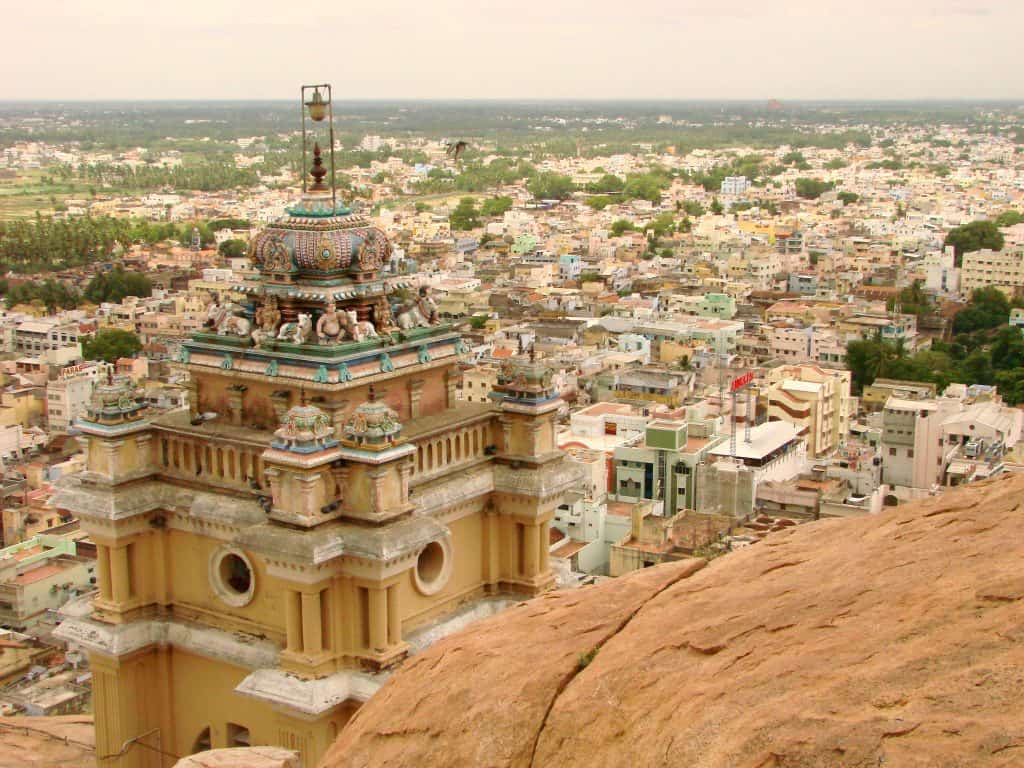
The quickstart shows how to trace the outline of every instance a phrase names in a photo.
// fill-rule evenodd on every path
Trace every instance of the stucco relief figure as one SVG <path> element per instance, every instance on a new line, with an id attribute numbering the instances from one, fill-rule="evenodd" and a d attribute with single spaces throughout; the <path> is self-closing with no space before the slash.
<path id="1" fill-rule="evenodd" d="M 236 304 L 230 303 L 222 307 L 216 322 L 216 333 L 222 336 L 231 334 L 242 337 L 249 337 L 252 324 L 250 320 L 243 316 L 244 308 Z"/>
<path id="2" fill-rule="evenodd" d="M 397 318 L 398 326 L 404 330 L 415 327 L 425 327 L 439 324 L 440 320 L 436 304 L 430 295 L 430 288 L 426 286 L 420 286 L 417 299 L 398 314 Z"/>
<path id="3" fill-rule="evenodd" d="M 255 312 L 255 319 L 257 327 L 252 333 L 253 344 L 259 345 L 268 340 L 274 339 L 280 326 L 281 314 L 278 308 L 277 298 L 269 295 L 263 305 Z"/>
<path id="4" fill-rule="evenodd" d="M 338 342 L 344 337 L 345 329 L 344 320 L 341 315 L 337 312 L 336 304 L 332 301 L 327 303 L 325 310 L 318 320 L 315 329 L 317 338 L 321 344 L 329 344 Z"/>
<path id="5" fill-rule="evenodd" d="M 277 340 L 282 340 L 289 341 L 296 344 L 303 344 L 307 342 L 312 331 L 312 324 L 311 315 L 303 313 L 299 313 L 297 322 L 287 323 L 282 326 L 277 336 Z"/>
<path id="6" fill-rule="evenodd" d="M 227 308 L 222 307 L 216 296 L 212 294 L 207 294 L 205 319 L 203 324 L 205 328 L 216 330 L 222 322 L 224 317 L 227 313 Z"/>
<path id="7" fill-rule="evenodd" d="M 362 341 L 367 338 L 377 338 L 378 334 L 374 325 L 368 321 L 359 321 L 355 310 L 351 310 L 344 313 L 346 320 L 346 329 L 351 336 L 356 341 Z"/>
<path id="8" fill-rule="evenodd" d="M 395 327 L 395 322 L 392 313 L 390 304 L 385 296 L 381 296 L 374 302 L 373 315 L 376 328 L 383 333 Z"/>

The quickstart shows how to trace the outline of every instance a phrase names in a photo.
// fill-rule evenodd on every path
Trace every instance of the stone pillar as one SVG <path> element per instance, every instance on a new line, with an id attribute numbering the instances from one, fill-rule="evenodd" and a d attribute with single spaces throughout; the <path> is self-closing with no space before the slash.
<path id="1" fill-rule="evenodd" d="M 378 652 L 386 650 L 388 637 L 387 630 L 387 611 L 386 600 L 387 594 L 385 589 L 378 585 L 368 587 L 368 611 L 370 650 Z"/>
<path id="2" fill-rule="evenodd" d="M 524 526 L 524 548 L 525 552 L 524 565 L 525 575 L 529 577 L 536 576 L 538 572 L 539 552 L 539 526 L 533 523 L 526 523 Z"/>
<path id="3" fill-rule="evenodd" d="M 398 645 L 402 640 L 402 615 L 399 610 L 398 597 L 398 584 L 392 584 L 388 589 L 388 645 Z"/>
<path id="4" fill-rule="evenodd" d="M 110 548 L 105 545 L 97 545 L 97 571 L 100 595 L 103 600 L 108 601 L 112 600 L 112 589 L 110 563 Z"/>
<path id="5" fill-rule="evenodd" d="M 425 383 L 423 379 L 418 379 L 410 378 L 408 381 L 408 386 L 410 406 L 410 418 L 416 418 L 421 415 L 421 410 L 420 405 L 422 397 L 422 391 Z"/>
<path id="6" fill-rule="evenodd" d="M 293 590 L 287 590 L 286 595 L 286 617 L 287 651 L 295 653 L 301 652 L 303 647 L 303 635 L 300 594 Z"/>
<path id="7" fill-rule="evenodd" d="M 313 656 L 320 654 L 323 649 L 322 640 L 323 636 L 321 620 L 321 591 L 314 592 L 303 592 L 301 596 L 302 631 L 305 654 Z"/>
<path id="8" fill-rule="evenodd" d="M 131 590 L 128 553 L 128 544 L 121 544 L 110 548 L 110 567 L 111 595 L 114 602 L 120 604 L 126 603 L 130 599 Z"/>

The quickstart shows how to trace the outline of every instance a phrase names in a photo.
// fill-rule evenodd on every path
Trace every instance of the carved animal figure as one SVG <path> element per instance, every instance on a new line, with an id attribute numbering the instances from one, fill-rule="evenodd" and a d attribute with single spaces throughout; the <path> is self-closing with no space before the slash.
<path id="1" fill-rule="evenodd" d="M 232 334 L 242 337 L 246 337 L 250 335 L 252 325 L 249 319 L 236 313 L 244 312 L 243 308 L 236 304 L 228 304 L 224 309 L 225 311 L 220 315 L 216 329 L 218 335 L 225 335 Z"/>
<path id="2" fill-rule="evenodd" d="M 414 303 L 400 310 L 396 317 L 397 326 L 402 330 L 407 330 L 414 327 L 423 327 L 429 325 L 426 319 L 422 314 Z"/>
<path id="3" fill-rule="evenodd" d="M 277 336 L 277 340 L 286 340 L 296 344 L 303 344 L 308 341 L 312 328 L 311 314 L 299 313 L 297 322 L 285 323 L 281 328 Z"/>
<path id="4" fill-rule="evenodd" d="M 357 314 L 354 310 L 350 310 L 343 313 L 347 321 L 347 330 L 354 340 L 358 342 L 368 338 L 378 338 L 378 334 L 374 325 L 368 321 L 358 321 Z"/>

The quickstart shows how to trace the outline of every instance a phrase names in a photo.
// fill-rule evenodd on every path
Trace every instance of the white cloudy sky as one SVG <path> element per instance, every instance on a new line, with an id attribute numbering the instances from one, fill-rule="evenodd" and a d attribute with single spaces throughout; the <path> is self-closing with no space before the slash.
<path id="1" fill-rule="evenodd" d="M 493 0 L 301 0 L 297 2 L 254 0 L 0 0 L 5 38 L 0 50 L 0 99 L 189 98 L 281 98 L 293 96 L 300 82 L 333 81 L 339 98 L 786 98 L 790 99 L 1023 98 L 1024 86 L 1018 52 L 1024 24 L 1024 0 Z"/>

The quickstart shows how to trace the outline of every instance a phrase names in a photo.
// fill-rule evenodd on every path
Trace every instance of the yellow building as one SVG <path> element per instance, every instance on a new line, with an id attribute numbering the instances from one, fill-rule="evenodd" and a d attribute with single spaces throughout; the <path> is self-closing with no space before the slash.
<path id="1" fill-rule="evenodd" d="M 760 396 L 770 421 L 786 421 L 798 427 L 806 439 L 808 452 L 812 456 L 823 456 L 837 449 L 849 430 L 851 373 L 845 370 L 827 369 L 811 364 L 780 366 L 767 372 L 767 384 Z"/>
<path id="2" fill-rule="evenodd" d="M 97 754 L 117 753 L 132 739 L 181 757 L 211 747 L 251 744 L 278 745 L 299 751 L 304 767 L 312 768 L 360 704 L 375 693 L 390 667 L 458 623 L 509 604 L 501 595 L 535 596 L 554 584 L 548 561 L 550 521 L 575 475 L 554 442 L 557 401 L 550 371 L 532 359 L 505 364 L 489 403 L 455 403 L 458 368 L 466 347 L 450 325 L 438 322 L 427 295 L 421 295 L 417 312 L 389 305 L 381 272 L 391 248 L 384 234 L 319 190 L 318 183 L 285 217 L 256 236 L 250 249 L 261 278 L 239 287 L 258 308 L 248 323 L 266 331 L 253 339 L 248 325 L 232 321 L 224 334 L 198 333 L 183 345 L 179 361 L 191 376 L 191 412 L 154 415 L 128 380 L 119 377 L 97 386 L 87 418 L 78 425 L 88 441 L 87 471 L 62 481 L 55 502 L 76 515 L 97 545 L 99 594 L 68 605 L 59 635 L 88 652 L 93 673 Z M 168 765 L 153 749 L 129 748 L 118 761 L 119 768 L 156 768 Z"/>

